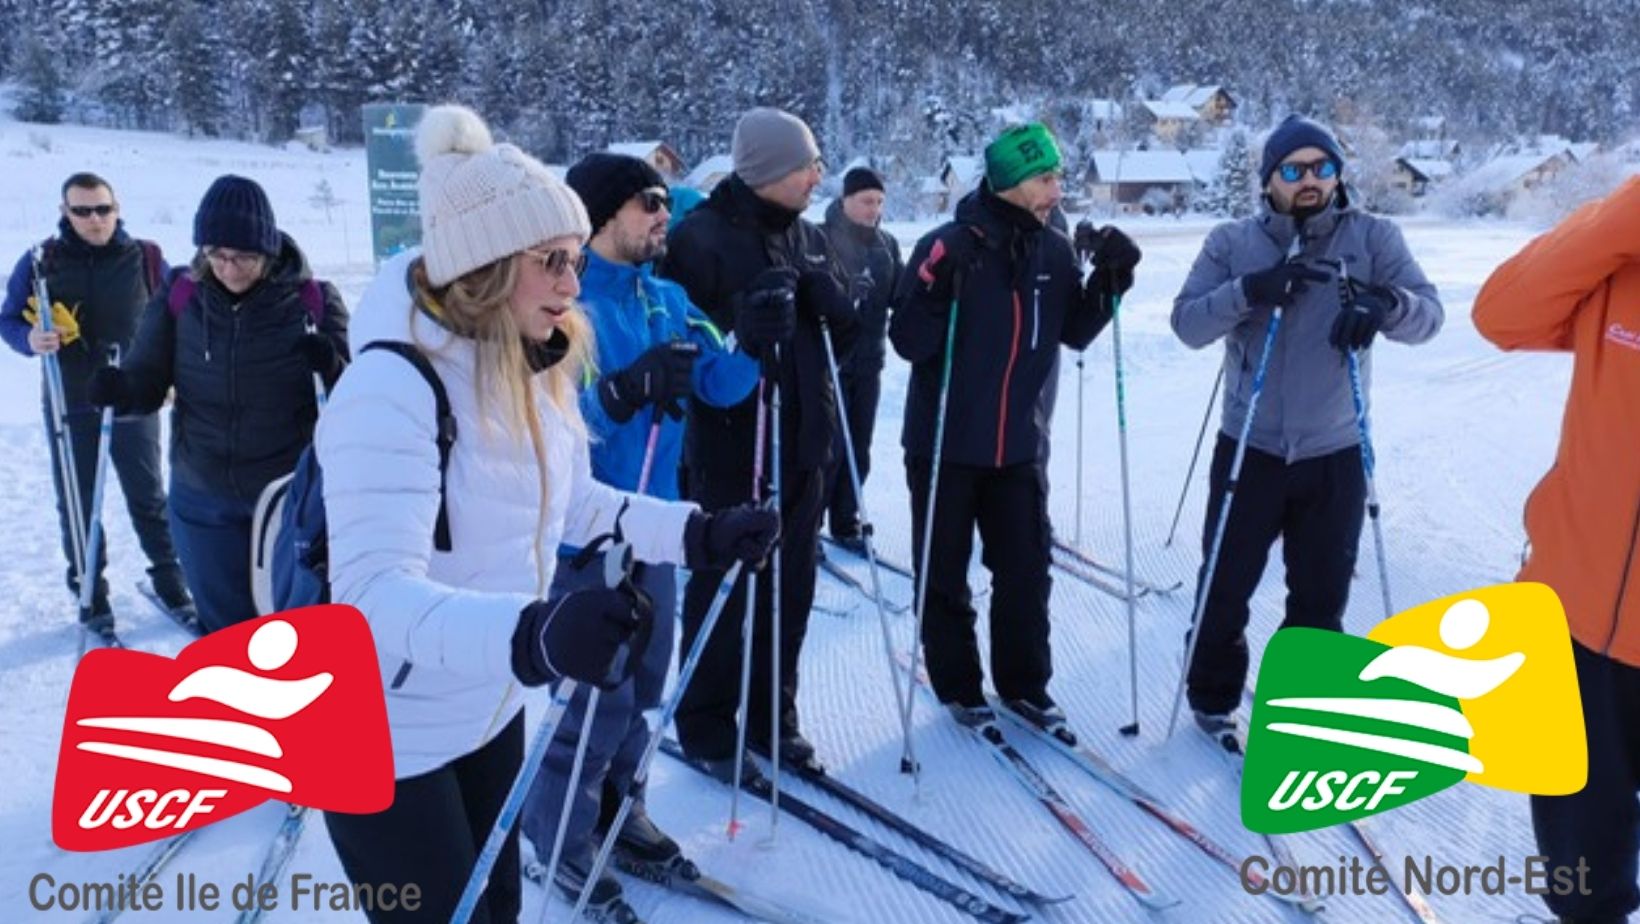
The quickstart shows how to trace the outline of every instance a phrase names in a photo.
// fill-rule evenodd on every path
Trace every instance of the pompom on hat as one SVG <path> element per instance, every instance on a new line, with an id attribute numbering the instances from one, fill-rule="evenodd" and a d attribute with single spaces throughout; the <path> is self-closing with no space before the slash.
<path id="1" fill-rule="evenodd" d="M 574 235 L 584 243 L 591 231 L 587 212 L 578 195 L 537 160 L 510 143 L 496 144 L 487 125 L 475 112 L 461 105 L 442 105 L 426 111 L 416 130 L 415 149 L 422 168 L 419 183 L 422 230 L 422 253 L 428 280 L 433 286 L 443 286 L 472 271 L 554 238 Z"/>

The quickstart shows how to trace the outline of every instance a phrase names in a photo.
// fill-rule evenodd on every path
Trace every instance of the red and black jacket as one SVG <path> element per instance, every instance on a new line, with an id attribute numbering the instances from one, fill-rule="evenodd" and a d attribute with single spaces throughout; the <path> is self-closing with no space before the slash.
<path id="1" fill-rule="evenodd" d="M 942 462 L 996 468 L 1043 460 L 1048 422 L 1041 398 L 1062 344 L 1078 350 L 1086 348 L 1111 319 L 1110 299 L 1096 283 L 1084 289 L 1070 239 L 1059 230 L 1041 225 L 1030 213 L 998 197 L 984 185 L 959 201 L 953 220 L 920 239 L 907 266 L 920 267 L 935 240 L 960 224 L 979 234 L 983 243 L 972 265 L 960 269 L 956 329 Z M 901 442 L 909 458 L 931 458 L 951 305 L 934 303 L 918 273 L 907 271 L 900 280 L 888 335 L 897 353 L 912 364 Z"/>

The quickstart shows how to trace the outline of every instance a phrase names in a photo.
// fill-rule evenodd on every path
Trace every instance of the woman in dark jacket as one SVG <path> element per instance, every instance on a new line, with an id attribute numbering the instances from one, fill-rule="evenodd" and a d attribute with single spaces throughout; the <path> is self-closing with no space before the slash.
<path id="1" fill-rule="evenodd" d="M 201 249 L 188 270 L 172 271 L 163 289 L 145 309 L 131 354 L 121 368 L 99 370 L 89 388 L 92 403 L 113 406 L 122 413 L 149 413 L 159 408 L 174 387 L 171 435 L 170 520 L 183 568 L 205 629 L 212 631 L 256 616 L 250 581 L 251 525 L 259 494 L 268 482 L 291 471 L 300 452 L 310 443 L 318 413 L 315 373 L 331 386 L 345 365 L 347 312 L 334 286 L 313 279 L 307 261 L 295 242 L 277 229 L 271 205 L 259 184 L 230 174 L 217 179 L 207 191 L 195 216 L 194 243 Z"/>

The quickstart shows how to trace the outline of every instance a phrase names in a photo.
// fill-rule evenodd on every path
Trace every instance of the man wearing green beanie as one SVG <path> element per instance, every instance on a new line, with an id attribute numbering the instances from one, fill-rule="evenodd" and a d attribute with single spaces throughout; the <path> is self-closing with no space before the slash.
<path id="1" fill-rule="evenodd" d="M 1116 228 L 1077 227 L 1076 243 L 1048 222 L 1061 199 L 1062 156 L 1052 133 L 1039 122 L 1006 129 L 986 150 L 986 178 L 957 205 L 953 219 L 919 240 L 896 294 L 889 336 L 897 352 L 912 365 L 901 436 L 911 497 L 915 565 L 929 562 L 922 636 L 932 688 L 961 724 L 976 729 L 995 718 L 986 701 L 967 575 L 976 525 L 984 545 L 982 560 L 992 573 L 991 678 L 996 692 L 1014 711 L 1052 731 L 1068 734 L 1064 714 L 1047 692 L 1052 671 L 1048 614 L 1051 535 L 1046 502 L 1047 404 L 1044 400 L 1061 344 L 1082 351 L 1112 318 L 1113 299 L 1131 286 L 1140 250 Z M 937 473 L 932 530 L 926 538 L 931 477 Z M 936 444 L 942 388 L 947 388 L 942 439 Z M 1084 279 L 1083 266 L 1091 259 L 1094 271 Z M 954 311 L 955 341 L 947 344 Z"/>

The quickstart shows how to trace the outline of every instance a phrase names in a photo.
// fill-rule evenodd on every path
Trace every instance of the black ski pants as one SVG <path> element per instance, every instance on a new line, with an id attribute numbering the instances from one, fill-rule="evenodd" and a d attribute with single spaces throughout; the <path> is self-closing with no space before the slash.
<path id="1" fill-rule="evenodd" d="M 479 749 L 425 774 L 396 781 L 393 805 L 376 814 L 325 813 L 327 829 L 347 877 L 354 884 L 417 884 L 421 895 L 420 909 L 366 912 L 371 924 L 414 924 L 449 921 L 522 763 L 524 747 L 524 716 L 521 710 L 496 737 Z M 475 924 L 515 924 L 522 906 L 519 831 L 516 825 L 505 841 L 471 921 Z"/>
<path id="2" fill-rule="evenodd" d="M 160 422 L 157 413 L 114 420 L 109 450 L 111 474 L 117 477 L 138 542 L 150 563 L 149 574 L 158 578 L 160 571 L 176 572 L 179 565 L 167 518 L 166 497 L 161 474 Z M 100 414 L 89 410 L 67 414 L 66 421 L 74 459 L 79 498 L 88 543 L 90 536 L 91 507 L 100 434 Z M 62 547 L 67 562 L 66 583 L 71 593 L 78 594 L 73 543 L 55 441 L 48 439 Z M 92 571 L 96 580 L 96 597 L 105 602 L 108 594 L 107 582 L 103 575 L 107 560 L 106 534 Z M 51 427 L 49 404 L 42 407 L 48 435 Z M 105 502 L 111 492 L 105 486 Z"/>
<path id="3" fill-rule="evenodd" d="M 922 638 L 932 690 L 943 703 L 983 704 L 983 674 L 975 630 L 976 618 L 967 579 L 976 525 L 982 542 L 982 562 L 993 575 L 990 611 L 991 675 L 996 693 L 1006 699 L 1044 697 L 1052 672 L 1049 619 L 1051 530 L 1046 509 L 1046 477 L 1038 463 L 1027 463 L 998 468 L 942 464 L 937 492 Z M 931 464 L 929 459 L 907 458 L 906 466 L 912 506 L 913 564 L 920 573 Z"/>
<path id="4" fill-rule="evenodd" d="M 880 396 L 882 367 L 878 365 L 864 369 L 852 368 L 852 364 L 839 372 L 849 430 L 862 488 L 867 480 L 870 469 L 870 453 Z M 851 473 L 844 454 L 846 445 L 839 428 L 834 444 L 838 458 L 835 475 L 829 487 L 828 519 L 830 532 L 836 538 L 857 534 L 860 527 L 859 503 L 854 493 Z"/>
<path id="5" fill-rule="evenodd" d="M 1580 863 L 1587 866 L 1583 892 L 1574 884 L 1570 895 L 1545 894 L 1547 907 L 1561 919 L 1586 924 L 1619 924 L 1640 907 L 1640 889 L 1637 885 L 1637 856 L 1640 852 L 1640 680 L 1640 669 L 1597 654 L 1574 641 L 1572 645 L 1587 739 L 1588 775 L 1584 789 L 1569 796 L 1531 796 L 1532 819 L 1539 852 L 1548 858 L 1548 866 L 1576 870 Z"/>
<path id="6" fill-rule="evenodd" d="M 1283 628 L 1306 627 L 1340 631 L 1350 588 L 1365 510 L 1365 478 L 1358 446 L 1294 463 L 1248 447 L 1231 507 L 1213 581 L 1202 618 L 1202 635 L 1188 673 L 1188 694 L 1191 708 L 1208 713 L 1229 713 L 1239 705 L 1250 664 L 1245 631 L 1249 618 L 1249 601 L 1263 576 L 1272 543 L 1282 537 L 1287 591 Z M 1214 452 L 1202 545 L 1204 559 L 1197 578 L 1199 595 L 1235 451 L 1235 440 L 1221 433 Z"/>
<path id="7" fill-rule="evenodd" d="M 783 738 L 800 733 L 797 703 L 799 662 L 815 591 L 819 531 L 829 467 L 816 470 L 787 469 L 783 473 L 781 508 L 782 533 L 777 553 L 780 567 L 781 614 L 779 735 Z M 701 661 L 680 702 L 675 718 L 680 744 L 692 759 L 720 759 L 733 756 L 737 731 L 736 716 L 740 695 L 741 643 L 748 573 L 743 570 L 704 650 Z M 772 661 L 770 657 L 774 574 L 769 566 L 758 572 L 747 736 L 751 742 L 767 742 L 771 720 L 769 713 Z M 726 572 L 713 570 L 693 571 L 685 588 L 679 660 L 687 657 Z M 710 511 L 747 501 L 749 493 L 749 473 L 728 472 L 709 479 L 698 471 L 690 496 Z"/>

